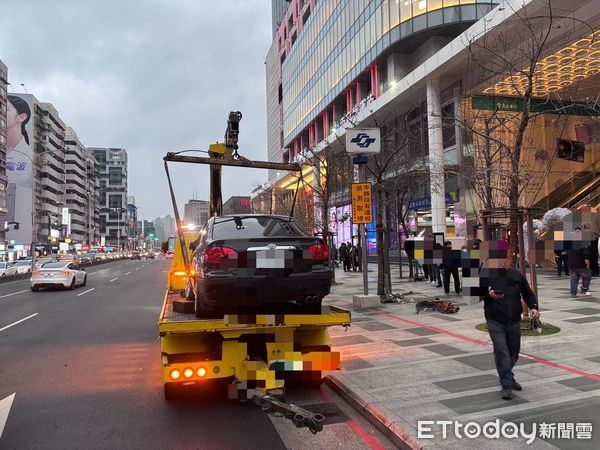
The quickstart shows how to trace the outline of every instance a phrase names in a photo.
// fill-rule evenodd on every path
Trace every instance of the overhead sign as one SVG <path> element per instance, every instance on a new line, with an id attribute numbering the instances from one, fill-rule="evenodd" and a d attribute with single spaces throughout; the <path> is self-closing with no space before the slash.
<path id="1" fill-rule="evenodd" d="M 353 128 L 346 130 L 346 152 L 350 154 L 377 154 L 381 152 L 380 135 L 380 128 Z"/>
<path id="2" fill-rule="evenodd" d="M 596 117 L 600 116 L 600 107 L 596 105 L 589 105 L 585 103 L 579 103 L 567 101 L 557 102 L 545 99 L 531 99 L 529 105 L 530 112 L 537 113 L 553 114 Z M 480 110 L 511 112 L 519 113 L 523 112 L 523 98 L 489 96 L 471 96 L 471 109 Z"/>
<path id="3" fill-rule="evenodd" d="M 372 214 L 372 187 L 371 183 L 352 183 L 352 222 L 355 224 L 367 224 L 372 223 L 373 219 Z"/>
<path id="4" fill-rule="evenodd" d="M 62 220 L 61 224 L 64 225 L 68 225 L 69 223 L 69 208 L 63 207 L 62 210 Z"/>

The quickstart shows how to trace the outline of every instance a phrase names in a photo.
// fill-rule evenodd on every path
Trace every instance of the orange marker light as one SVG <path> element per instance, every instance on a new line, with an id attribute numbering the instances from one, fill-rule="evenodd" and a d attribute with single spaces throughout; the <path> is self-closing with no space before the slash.
<path id="1" fill-rule="evenodd" d="M 175 276 L 186 276 L 186 272 L 182 271 L 177 271 L 172 274 Z"/>
<path id="2" fill-rule="evenodd" d="M 178 369 L 173 369 L 170 373 L 170 375 L 171 379 L 176 380 L 180 379 L 181 373 Z"/>
<path id="3" fill-rule="evenodd" d="M 205 376 L 207 372 L 205 368 L 203 367 L 201 367 L 197 369 L 197 374 L 199 377 L 203 377 Z"/>
<path id="4" fill-rule="evenodd" d="M 183 372 L 183 376 L 186 378 L 190 378 L 192 377 L 194 372 L 193 371 L 191 368 L 186 368 Z"/>

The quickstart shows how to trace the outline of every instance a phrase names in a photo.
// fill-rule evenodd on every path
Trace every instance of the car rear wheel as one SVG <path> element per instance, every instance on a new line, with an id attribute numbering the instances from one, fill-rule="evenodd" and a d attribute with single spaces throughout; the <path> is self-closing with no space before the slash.
<path id="1" fill-rule="evenodd" d="M 76 286 L 75 277 L 74 278 L 73 276 L 72 281 L 69 287 L 70 290 L 74 290 Z"/>
<path id="2" fill-rule="evenodd" d="M 84 278 L 82 285 L 82 286 L 86 286 L 87 284 L 87 275 L 85 275 Z"/>
<path id="3" fill-rule="evenodd" d="M 202 318 L 206 319 L 222 317 L 222 315 L 219 315 L 212 305 L 207 305 L 208 301 L 205 295 L 196 289 L 195 296 L 195 316 L 198 318 Z"/>
<path id="4" fill-rule="evenodd" d="M 36 292 L 40 291 L 39 290 L 39 287 L 33 286 L 31 286 L 31 291 Z"/>
<path id="5" fill-rule="evenodd" d="M 187 278 L 186 280 L 184 294 L 185 299 L 188 300 L 195 300 L 195 295 L 194 290 L 191 283 Z"/>

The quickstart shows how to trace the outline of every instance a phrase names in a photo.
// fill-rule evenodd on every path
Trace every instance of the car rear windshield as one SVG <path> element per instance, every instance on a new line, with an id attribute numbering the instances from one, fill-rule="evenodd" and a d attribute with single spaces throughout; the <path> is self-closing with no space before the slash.
<path id="1" fill-rule="evenodd" d="M 67 266 L 67 264 L 65 263 L 59 263 L 47 262 L 49 263 L 44 263 L 42 266 L 42 268 L 63 268 Z"/>
<path id="2" fill-rule="evenodd" d="M 307 236 L 307 234 L 296 222 L 285 218 L 256 216 L 254 217 L 226 217 L 215 221 L 213 225 L 212 234 L 212 239 L 244 239 L 253 238 L 272 237 Z"/>

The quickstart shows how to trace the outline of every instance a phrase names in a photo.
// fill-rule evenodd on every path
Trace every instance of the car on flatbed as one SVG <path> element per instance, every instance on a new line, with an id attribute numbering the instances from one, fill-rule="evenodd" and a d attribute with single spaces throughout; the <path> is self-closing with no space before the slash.
<path id="1" fill-rule="evenodd" d="M 260 307 L 271 304 L 294 303 L 303 311 L 320 312 L 323 297 L 329 294 L 331 285 L 328 248 L 321 238 L 312 236 L 301 227 L 296 220 L 288 216 L 249 214 L 211 217 L 199 237 L 189 245 L 193 253 L 191 267 L 192 276 L 187 277 L 185 292 L 186 298 L 195 300 L 196 317 L 205 317 L 228 312 L 253 311 Z"/>
<path id="2" fill-rule="evenodd" d="M 43 264 L 40 268 L 33 272 L 30 281 L 31 291 L 37 291 L 41 288 L 54 288 L 58 287 L 74 289 L 78 286 L 85 286 L 87 283 L 87 273 L 77 263 L 71 262 L 48 262 Z"/>

